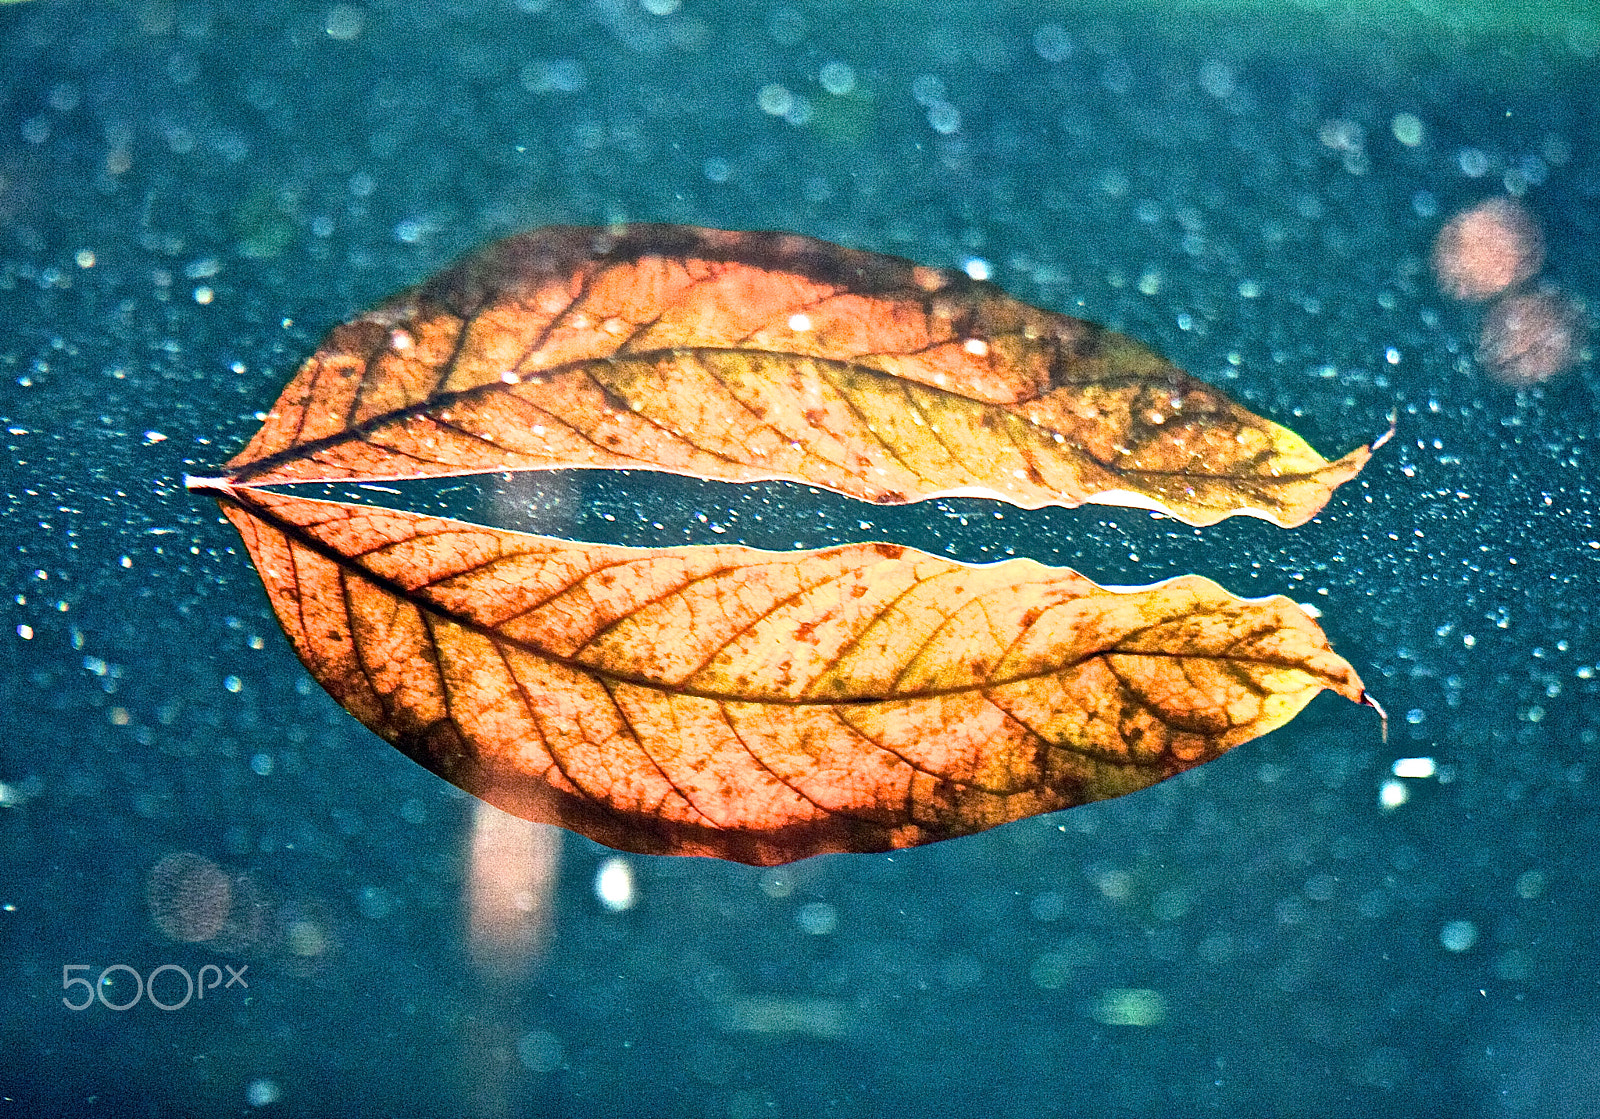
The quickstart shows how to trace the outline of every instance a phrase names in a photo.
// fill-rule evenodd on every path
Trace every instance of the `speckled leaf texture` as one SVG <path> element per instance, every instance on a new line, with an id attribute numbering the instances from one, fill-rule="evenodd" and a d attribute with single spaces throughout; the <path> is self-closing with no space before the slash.
<path id="1" fill-rule="evenodd" d="M 781 554 L 734 546 L 643 549 L 576 543 L 411 514 L 240 488 L 222 496 L 299 656 L 333 696 L 369 727 L 448 780 L 509 812 L 574 829 L 611 846 L 636 852 L 709 855 L 766 865 L 831 851 L 878 851 L 921 844 L 1141 789 L 1286 723 L 1323 688 L 1363 702 L 1363 684 L 1302 609 L 1287 599 L 1240 600 L 1195 575 L 1135 590 L 1109 591 L 1072 572 L 1019 559 L 977 568 L 885 543 Z"/>
<path id="2" fill-rule="evenodd" d="M 501 808 L 634 852 L 715 856 L 764 866 L 828 852 L 886 851 L 976 832 L 1011 820 L 1139 790 L 1287 723 L 1322 689 L 1377 707 L 1307 613 L 1287 599 L 1242 600 L 1193 575 L 1138 589 L 1103 589 L 1076 573 L 1021 560 L 973 567 L 882 542 L 779 554 L 726 545 L 644 549 L 566 541 L 303 496 L 267 487 L 567 468 L 645 468 L 731 481 L 790 478 L 876 503 L 972 493 L 1031 507 L 1099 502 L 1155 509 L 1198 526 L 1243 513 L 1291 526 L 1305 522 L 1368 460 L 1370 446 L 1328 463 L 1293 432 L 1252 414 L 1133 341 L 1083 321 L 1032 308 L 966 276 L 788 235 L 641 225 L 620 230 L 550 228 L 496 242 L 420 286 L 334 330 L 287 387 L 255 438 L 220 477 L 189 481 L 217 498 L 244 540 L 279 619 L 309 671 L 358 719 L 434 772 Z"/>
<path id="3" fill-rule="evenodd" d="M 253 484 L 406 478 L 522 469 L 644 468 L 730 481 L 793 479 L 873 502 L 893 503 L 960 494 L 995 497 L 1026 508 L 1092 502 L 1157 509 L 1195 526 L 1246 513 L 1289 527 L 1306 522 L 1368 461 L 1369 446 L 1329 463 L 1292 431 L 1251 413 L 1137 342 L 1085 321 L 1031 307 L 967 276 L 794 235 L 638 225 L 619 229 L 552 227 L 494 242 L 423 284 L 334 329 L 281 395 L 257 437 L 228 465 L 234 480 Z"/>

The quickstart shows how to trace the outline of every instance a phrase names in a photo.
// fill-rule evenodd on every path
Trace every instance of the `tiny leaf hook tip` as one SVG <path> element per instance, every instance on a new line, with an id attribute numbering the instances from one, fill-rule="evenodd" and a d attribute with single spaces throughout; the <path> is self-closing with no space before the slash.
<path id="1" fill-rule="evenodd" d="M 1391 410 L 1389 417 L 1389 425 L 1386 431 L 1371 443 L 1369 447 L 1369 452 L 1375 452 L 1391 440 L 1395 435 L 1397 430 L 1398 416 L 1397 410 Z"/>
<path id="2" fill-rule="evenodd" d="M 1380 718 L 1382 743 L 1387 744 L 1388 734 L 1388 716 L 1386 711 L 1380 703 L 1367 691 L 1363 690 L 1360 699 L 1360 703 L 1375 710 Z"/>

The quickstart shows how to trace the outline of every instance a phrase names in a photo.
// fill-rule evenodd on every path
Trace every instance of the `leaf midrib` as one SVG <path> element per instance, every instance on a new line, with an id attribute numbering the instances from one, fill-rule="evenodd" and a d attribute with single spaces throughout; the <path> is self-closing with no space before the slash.
<path id="1" fill-rule="evenodd" d="M 455 392 L 435 393 L 410 406 L 386 412 L 327 436 L 296 443 L 239 467 L 229 475 L 235 483 L 245 484 L 286 464 L 310 459 L 320 452 L 352 442 L 364 441 L 366 437 L 391 425 L 418 418 L 482 397 L 510 391 L 536 377 L 556 377 L 592 366 L 627 361 L 650 361 L 686 355 L 753 355 L 776 361 L 810 361 L 857 375 L 882 379 L 982 408 L 995 408 L 1013 415 L 1012 408 L 1044 398 L 1038 395 L 1008 403 L 983 400 L 942 387 L 901 377 L 869 365 L 806 353 L 716 346 L 679 346 L 668 348 L 586 357 L 519 374 L 519 382 L 492 381 Z M 1185 471 L 1127 470 L 1112 462 L 1101 461 L 1079 445 L 1078 451 L 1115 476 L 1195 476 Z M 1144 382 L 1131 372 L 1094 381 L 1095 387 L 1119 388 Z M 1315 476 L 1311 473 L 1278 475 L 1273 481 Z M 347 481 L 356 479 L 342 476 L 320 479 L 295 479 L 299 481 Z M 499 473 L 500 469 L 467 469 L 460 474 Z M 557 421 L 570 428 L 569 422 L 550 412 Z M 650 466 L 649 460 L 639 460 L 642 466 Z"/>
<path id="2" fill-rule="evenodd" d="M 617 684 L 632 685 L 668 695 L 720 703 L 762 705 L 778 707 L 859 707 L 972 694 L 985 694 L 996 689 L 1046 679 L 1104 657 L 1116 655 L 1219 662 L 1233 666 L 1257 666 L 1300 671 L 1315 681 L 1323 678 L 1295 660 L 1222 654 L 1188 654 L 1146 650 L 1126 651 L 1113 648 L 1092 651 L 1048 669 L 975 684 L 925 689 L 900 695 L 857 697 L 755 697 L 673 685 L 642 675 L 619 672 L 559 654 L 505 634 L 494 627 L 449 610 L 387 576 L 374 571 L 320 539 L 300 525 L 244 498 L 251 487 L 239 486 L 231 492 L 213 491 L 215 499 L 232 505 L 342 569 L 368 581 L 399 600 L 496 643 L 516 649 L 536 659 Z M 345 503 L 299 498 L 310 503 L 350 508 Z M 1125 636 L 1134 638 L 1154 627 L 1144 626 Z M 1336 687 L 1332 682 L 1320 682 L 1318 688 Z"/>

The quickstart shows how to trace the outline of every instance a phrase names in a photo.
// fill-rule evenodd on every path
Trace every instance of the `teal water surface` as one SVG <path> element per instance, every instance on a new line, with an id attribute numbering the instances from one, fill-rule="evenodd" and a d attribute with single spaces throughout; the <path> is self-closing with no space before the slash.
<path id="1" fill-rule="evenodd" d="M 1493 381 L 1473 356 L 1481 311 L 1440 297 L 1426 261 L 1448 215 L 1488 197 L 1515 195 L 1545 230 L 1545 280 L 1594 305 L 1600 182 L 1596 23 L 1578 5 L 1546 6 L 1547 24 L 1479 20 L 1480 8 L 1418 5 L 1379 23 L 1350 5 L 752 4 L 698 0 L 494 0 L 243 5 L 39 0 L 0 6 L 0 436 L 8 446 L 0 522 L 0 1096 L 16 1115 L 909 1116 L 1584 1116 L 1600 1095 L 1600 992 L 1595 991 L 1600 635 L 1589 611 L 1600 585 L 1594 363 L 1521 391 Z M 1318 607 L 1329 636 L 1392 714 L 1387 744 L 1368 713 L 1326 696 L 1286 729 L 1145 793 L 894 856 L 829 856 L 770 871 L 709 861 L 629 857 L 553 832 L 527 841 L 510 963 L 475 952 L 468 917 L 487 839 L 472 802 L 360 728 L 299 667 L 231 530 L 181 483 L 231 458 L 325 329 L 492 237 L 538 224 L 630 221 L 784 229 L 950 267 L 984 268 L 1016 296 L 1127 331 L 1333 454 L 1399 425 L 1373 463 L 1302 530 L 1229 522 L 1201 532 L 1124 509 L 1019 511 L 971 499 L 882 510 L 787 484 L 729 487 L 635 473 L 562 475 L 400 497 L 531 530 L 637 544 L 739 541 L 776 549 L 885 538 L 978 562 L 1025 554 L 1121 585 L 1197 570 L 1241 595 L 1285 594 Z M 108 1009 L 164 964 L 243 977 L 177 1009 Z M 62 980 L 119 965 L 96 1003 Z M 1432 758 L 1432 777 L 1395 777 L 1403 758 Z"/>

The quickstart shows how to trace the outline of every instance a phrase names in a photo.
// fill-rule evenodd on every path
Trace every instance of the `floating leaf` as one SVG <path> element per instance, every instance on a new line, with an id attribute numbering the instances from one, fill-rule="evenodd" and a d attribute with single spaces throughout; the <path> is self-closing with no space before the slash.
<path id="1" fill-rule="evenodd" d="M 287 387 L 255 439 L 229 466 L 233 482 L 257 485 L 580 467 L 647 468 L 731 481 L 789 478 L 881 504 L 957 494 L 996 497 L 1027 507 L 1095 502 L 1158 509 L 1196 526 L 1244 512 L 1290 527 L 1307 521 L 1366 463 L 1371 447 L 1359 447 L 1331 464 L 1291 431 L 1253 414 L 1138 343 L 1085 321 L 1037 309 L 961 274 L 791 235 L 640 225 L 620 230 L 551 227 L 494 243 L 417 287 L 335 329 Z"/>
<path id="2" fill-rule="evenodd" d="M 906 847 L 1143 788 L 1286 723 L 1322 688 L 1370 704 L 1356 675 L 1302 609 L 1283 599 L 1240 601 L 1197 576 L 1122 592 L 1026 560 L 975 568 L 883 543 L 777 555 L 734 546 L 642 550 L 570 542 L 271 491 L 267 486 L 580 467 L 640 467 L 735 481 L 787 477 L 881 503 L 968 492 L 1031 506 L 1101 502 L 1162 509 L 1195 525 L 1246 512 L 1290 526 L 1308 520 L 1371 454 L 1365 446 L 1330 464 L 1290 431 L 1253 415 L 1125 336 L 1025 305 L 965 276 L 796 237 L 641 225 L 624 231 L 554 228 L 504 240 L 329 334 L 224 478 L 190 480 L 217 497 L 245 540 L 280 620 L 311 672 L 358 718 L 423 764 L 491 803 L 531 819 L 560 823 L 620 848 L 775 863 L 817 853 Z"/>
<path id="3" fill-rule="evenodd" d="M 216 495 L 245 541 L 279 619 L 311 673 L 354 715 L 417 761 L 485 800 L 527 818 L 562 824 L 615 847 L 642 852 L 712 855 L 764 865 L 830 851 L 875 851 L 914 845 L 1141 789 L 1286 723 L 1323 688 L 1366 703 L 1361 681 L 1304 611 L 1287 599 L 1239 600 L 1195 575 L 1136 590 L 1108 591 L 1075 573 L 1020 560 L 976 568 L 885 543 L 782 554 L 729 546 L 644 549 L 568 542 L 408 513 L 306 499 L 217 479 L 190 483 Z"/>

